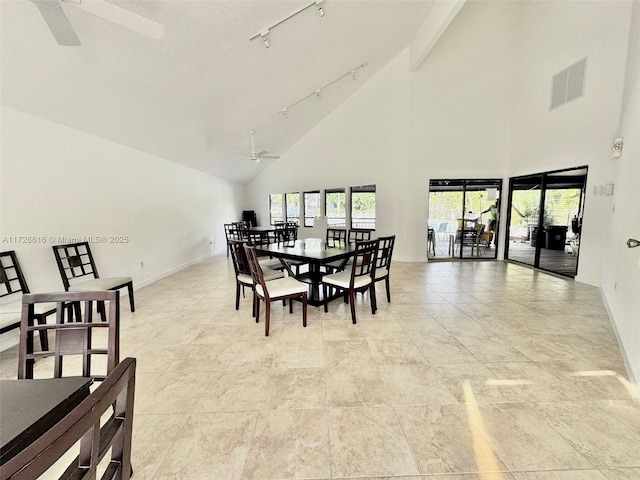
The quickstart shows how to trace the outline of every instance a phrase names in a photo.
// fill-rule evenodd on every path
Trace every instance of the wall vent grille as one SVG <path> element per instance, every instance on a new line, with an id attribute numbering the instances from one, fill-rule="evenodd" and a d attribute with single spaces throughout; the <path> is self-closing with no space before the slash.
<path id="1" fill-rule="evenodd" d="M 551 100 L 550 111 L 568 102 L 584 96 L 584 87 L 586 75 L 586 69 L 587 57 L 586 57 L 558 73 L 552 77 Z"/>

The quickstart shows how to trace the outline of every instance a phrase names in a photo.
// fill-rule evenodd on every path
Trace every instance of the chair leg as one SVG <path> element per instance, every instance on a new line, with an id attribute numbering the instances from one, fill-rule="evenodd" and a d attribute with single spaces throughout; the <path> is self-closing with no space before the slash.
<path id="1" fill-rule="evenodd" d="M 302 304 L 303 302 L 303 327 L 306 327 L 307 325 L 307 292 L 303 293 Z"/>
<path id="2" fill-rule="evenodd" d="M 240 292 L 240 285 L 237 281 L 236 286 L 236 300 L 235 309 L 238 310 L 239 310 Z"/>
<path id="3" fill-rule="evenodd" d="M 106 322 L 107 321 L 106 316 L 106 312 L 105 305 L 104 301 L 98 301 L 97 304 L 97 309 L 101 317 L 102 322 Z"/>
<path id="4" fill-rule="evenodd" d="M 135 306 L 134 297 L 133 286 L 132 282 L 127 285 L 129 298 L 130 308 L 130 312 L 135 312 Z"/>
<path id="5" fill-rule="evenodd" d="M 356 324 L 355 300 L 355 293 L 352 289 L 349 292 L 350 301 L 350 305 L 352 321 L 353 324 Z"/>
<path id="6" fill-rule="evenodd" d="M 328 311 L 328 291 L 327 286 L 325 283 L 323 286 L 324 308 L 324 312 L 327 313 Z"/>
<path id="7" fill-rule="evenodd" d="M 387 299 L 390 304 L 390 284 L 389 277 L 388 275 L 385 279 L 385 285 L 386 287 Z"/>
<path id="8" fill-rule="evenodd" d="M 265 336 L 269 336 L 270 316 L 270 302 L 265 301 L 265 317 L 266 315 L 265 324 Z"/>
<path id="9" fill-rule="evenodd" d="M 289 311 L 291 315 L 293 312 L 293 304 L 292 299 L 289 299 Z"/>
<path id="10" fill-rule="evenodd" d="M 370 298 L 371 304 L 372 314 L 375 314 L 377 309 L 377 303 L 375 287 L 375 282 L 372 282 L 371 286 L 370 287 Z"/>
<path id="11" fill-rule="evenodd" d="M 256 323 L 259 323 L 260 305 L 260 298 L 259 298 L 256 293 L 255 308 L 255 318 Z"/>

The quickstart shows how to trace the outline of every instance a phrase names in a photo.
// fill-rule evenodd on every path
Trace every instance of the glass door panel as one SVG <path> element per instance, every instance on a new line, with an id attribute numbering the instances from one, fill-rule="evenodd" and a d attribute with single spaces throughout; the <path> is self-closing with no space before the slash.
<path id="1" fill-rule="evenodd" d="M 541 177 L 535 177 L 513 182 L 510 200 L 510 213 L 508 229 L 507 259 L 535 266 L 536 250 L 537 244 L 541 238 L 539 226 L 539 219 L 541 196 Z"/>

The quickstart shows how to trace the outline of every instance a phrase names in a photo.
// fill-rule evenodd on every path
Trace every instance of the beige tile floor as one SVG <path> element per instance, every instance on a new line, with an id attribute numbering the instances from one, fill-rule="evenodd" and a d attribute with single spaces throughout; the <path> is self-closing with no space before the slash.
<path id="1" fill-rule="evenodd" d="M 598 289 L 503 262 L 392 264 L 392 304 L 385 301 L 383 283 L 378 288 L 379 309 L 375 317 L 370 314 L 368 296 L 358 296 L 358 324 L 351 324 L 348 305 L 335 301 L 326 313 L 310 306 L 307 329 L 302 327 L 300 304 L 296 304 L 292 315 L 275 302 L 270 336 L 265 338 L 263 324 L 252 321 L 250 297 L 241 300 L 240 311 L 234 310 L 234 285 L 231 263 L 225 256 L 211 258 L 136 292 L 137 313 L 129 313 L 124 302 L 121 323 L 121 356 L 138 358 L 133 453 L 134 479 L 229 479 L 252 480 L 286 479 L 525 480 L 640 480 L 640 406 L 633 398 L 619 349 Z M 14 379 L 17 361 L 15 347 L 0 354 L 1 377 Z"/>

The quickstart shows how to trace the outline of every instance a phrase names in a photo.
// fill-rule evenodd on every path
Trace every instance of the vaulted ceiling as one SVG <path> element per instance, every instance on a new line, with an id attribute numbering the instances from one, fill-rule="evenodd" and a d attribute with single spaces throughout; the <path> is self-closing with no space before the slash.
<path id="1" fill-rule="evenodd" d="M 0 98 L 1 104 L 111 141 L 239 183 L 246 183 L 270 164 L 268 159 L 257 164 L 238 154 L 252 151 L 248 130 L 255 130 L 256 149 L 280 155 L 410 43 L 427 17 L 433 2 L 393 0 L 378 1 L 327 0 L 321 4 L 326 14 L 321 18 L 314 5 L 272 29 L 268 36 L 271 46 L 267 50 L 260 37 L 250 41 L 251 36 L 311 2 L 307 1 L 128 0 L 110 2 L 165 26 L 165 35 L 156 41 L 63 2 L 63 7 L 82 44 L 76 47 L 59 47 L 33 2 L 25 0 L 1 0 L 0 5 Z M 369 64 L 358 71 L 355 80 L 348 76 L 324 89 L 319 100 L 315 95 L 290 108 L 287 120 L 278 112 L 365 62 Z"/>

